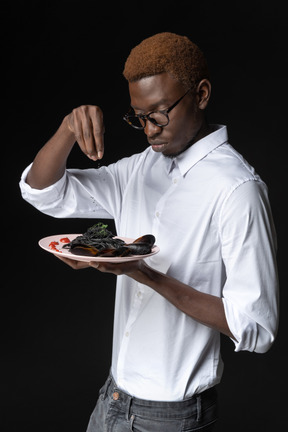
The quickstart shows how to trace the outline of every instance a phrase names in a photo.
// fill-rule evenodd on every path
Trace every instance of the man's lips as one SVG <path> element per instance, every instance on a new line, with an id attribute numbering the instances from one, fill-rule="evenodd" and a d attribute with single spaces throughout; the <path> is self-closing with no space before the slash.
<path id="1" fill-rule="evenodd" d="M 153 142 L 151 144 L 152 149 L 156 152 L 163 152 L 168 143 L 166 142 L 157 143 Z"/>
<path id="2" fill-rule="evenodd" d="M 154 141 L 150 140 L 149 143 L 151 146 L 156 147 L 160 147 L 168 144 L 167 143 L 167 142 Z"/>

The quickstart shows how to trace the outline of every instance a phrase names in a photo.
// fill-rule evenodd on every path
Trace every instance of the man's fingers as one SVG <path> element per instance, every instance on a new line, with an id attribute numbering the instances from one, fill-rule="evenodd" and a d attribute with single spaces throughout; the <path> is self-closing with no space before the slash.
<path id="1" fill-rule="evenodd" d="M 82 151 L 85 153 L 85 146 L 83 137 L 82 124 L 82 120 L 80 114 L 80 107 L 73 110 L 69 117 L 68 122 L 68 126 L 70 130 L 74 132 L 75 138 L 79 145 Z"/>
<path id="2" fill-rule="evenodd" d="M 77 270 L 87 268 L 89 267 L 89 263 L 88 262 L 84 262 L 78 261 L 63 257 L 61 257 L 58 255 L 53 255 L 75 270 Z"/>
<path id="3" fill-rule="evenodd" d="M 119 263 L 103 262 L 97 262 L 93 261 L 89 262 L 89 266 L 90 266 L 104 273 L 111 273 L 117 275 L 117 276 L 125 274 L 130 275 L 133 273 L 137 272 L 138 269 L 140 264 L 139 264 L 142 260 L 140 259 L 138 260 Z"/>
<path id="4" fill-rule="evenodd" d="M 68 119 L 68 127 L 73 132 L 78 143 L 82 151 L 91 159 L 95 161 L 103 157 L 104 149 L 104 126 L 102 110 L 98 106 L 83 105 L 73 110 Z"/>
<path id="5" fill-rule="evenodd" d="M 104 136 L 105 128 L 103 118 L 103 114 L 99 107 L 92 107 L 94 108 L 91 112 L 91 118 L 93 129 L 93 135 L 94 137 L 97 154 L 98 159 L 102 159 L 104 152 Z"/>
<path id="6" fill-rule="evenodd" d="M 104 273 L 112 273 L 118 275 L 122 274 L 121 268 L 119 264 L 114 263 L 112 264 L 107 262 L 103 262 L 99 263 L 100 262 L 91 261 L 90 263 L 89 261 L 89 266 L 94 268 Z"/>
<path id="7" fill-rule="evenodd" d="M 93 160 L 97 160 L 98 156 L 97 152 L 96 145 L 93 133 L 93 127 L 91 119 L 89 116 L 84 116 L 82 120 L 82 126 L 83 130 L 82 133 L 85 149 L 85 153 L 89 158 Z"/>

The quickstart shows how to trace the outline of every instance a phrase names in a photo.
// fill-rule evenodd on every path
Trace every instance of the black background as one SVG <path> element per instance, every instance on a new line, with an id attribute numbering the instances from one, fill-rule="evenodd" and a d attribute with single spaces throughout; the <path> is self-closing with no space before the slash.
<path id="1" fill-rule="evenodd" d="M 284 426 L 287 377 L 287 361 L 284 354 L 287 322 L 285 315 L 287 270 L 285 255 L 284 207 L 287 195 L 284 186 L 287 109 L 286 105 L 287 61 L 287 17 L 285 4 L 279 1 L 221 2 L 166 1 L 154 2 L 43 1 L 26 3 L 1 2 L 2 34 L 2 127 L 2 228 L 5 240 L 2 250 L 1 313 L 1 431 L 84 432 L 99 389 L 106 377 L 110 366 L 115 286 L 114 276 L 100 274 L 92 269 L 76 272 L 39 248 L 37 240 L 48 235 L 85 231 L 94 221 L 82 219 L 59 220 L 41 214 L 21 199 L 18 184 L 22 170 L 30 163 L 38 150 L 56 130 L 64 116 L 80 104 L 93 104 L 101 106 L 104 112 L 106 129 L 106 151 L 102 165 L 146 148 L 145 137 L 130 128 L 121 120 L 129 105 L 127 85 L 122 75 L 124 62 L 131 49 L 144 38 L 162 31 L 170 31 L 189 36 L 204 52 L 209 62 L 212 79 L 212 99 L 208 111 L 210 123 L 227 124 L 231 143 L 257 170 L 269 187 L 271 203 L 279 240 L 278 258 L 281 289 L 282 311 L 278 338 L 269 352 L 263 355 L 245 352 L 235 353 L 233 343 L 223 336 L 222 353 L 225 364 L 224 377 L 219 387 L 220 413 L 219 431 L 243 430 L 250 431 L 280 430 Z M 84 168 L 96 166 L 75 147 L 68 162 L 69 166 Z M 114 229 L 113 221 L 108 221 L 110 229 Z"/>

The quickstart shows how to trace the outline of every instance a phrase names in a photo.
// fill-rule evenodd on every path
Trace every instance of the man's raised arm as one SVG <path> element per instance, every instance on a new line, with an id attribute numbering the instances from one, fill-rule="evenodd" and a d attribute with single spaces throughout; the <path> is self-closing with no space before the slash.
<path id="1" fill-rule="evenodd" d="M 39 189 L 43 189 L 58 181 L 63 176 L 66 166 L 67 159 L 76 141 L 84 154 L 91 159 L 95 161 L 103 157 L 104 147 L 104 131 L 103 114 L 100 108 L 96 106 L 84 105 L 75 109 L 68 115 L 63 120 L 59 128 L 52 138 L 45 144 L 35 157 L 31 168 L 27 176 L 26 181 L 32 188 Z"/>

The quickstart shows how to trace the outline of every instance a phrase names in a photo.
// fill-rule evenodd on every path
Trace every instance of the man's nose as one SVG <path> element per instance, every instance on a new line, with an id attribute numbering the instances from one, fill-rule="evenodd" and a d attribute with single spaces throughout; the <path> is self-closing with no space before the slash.
<path id="1" fill-rule="evenodd" d="M 154 124 L 150 121 L 147 118 L 146 123 L 146 124 L 144 128 L 144 133 L 146 134 L 147 138 L 152 138 L 157 135 L 161 133 L 162 129 L 161 127 Z"/>

